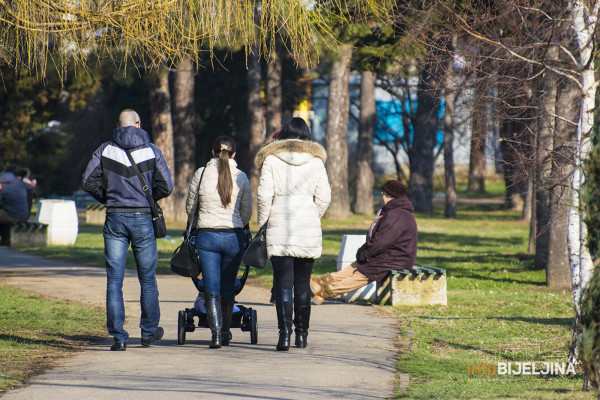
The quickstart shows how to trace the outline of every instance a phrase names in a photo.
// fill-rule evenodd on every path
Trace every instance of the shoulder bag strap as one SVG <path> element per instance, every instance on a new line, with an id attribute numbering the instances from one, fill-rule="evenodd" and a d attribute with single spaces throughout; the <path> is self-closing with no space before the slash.
<path id="1" fill-rule="evenodd" d="M 144 192 L 149 202 L 152 212 L 153 217 L 158 216 L 158 211 L 156 207 L 155 202 L 149 192 L 149 189 L 140 171 L 129 150 L 124 149 L 141 184 L 143 192 Z"/>
<path id="2" fill-rule="evenodd" d="M 197 188 L 196 198 L 192 209 L 191 215 L 192 217 L 189 224 L 188 223 L 187 232 L 187 236 L 188 238 L 191 232 L 194 219 L 195 215 L 199 207 L 199 204 L 200 188 L 203 176 L 206 169 L 205 165 L 201 174 Z"/>

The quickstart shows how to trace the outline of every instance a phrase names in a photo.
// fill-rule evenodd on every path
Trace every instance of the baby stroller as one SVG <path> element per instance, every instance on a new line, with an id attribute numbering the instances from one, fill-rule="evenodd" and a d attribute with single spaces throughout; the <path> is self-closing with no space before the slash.
<path id="1" fill-rule="evenodd" d="M 184 345 L 186 340 L 186 333 L 195 331 L 196 327 L 201 328 L 209 328 L 206 314 L 206 310 L 195 302 L 195 307 L 179 311 L 178 316 L 178 344 Z M 258 339 L 257 316 L 257 312 L 251 308 L 235 303 L 232 319 L 231 328 L 239 328 L 244 332 L 250 332 L 250 343 L 257 344 Z M 249 266 L 245 266 L 245 269 L 241 277 L 236 279 L 235 291 L 234 292 L 236 296 L 241 292 L 246 282 L 249 271 Z M 191 278 L 199 292 L 199 296 L 203 297 L 204 291 L 204 284 L 203 280 L 196 277 Z M 199 318 L 196 325 L 194 318 Z"/>

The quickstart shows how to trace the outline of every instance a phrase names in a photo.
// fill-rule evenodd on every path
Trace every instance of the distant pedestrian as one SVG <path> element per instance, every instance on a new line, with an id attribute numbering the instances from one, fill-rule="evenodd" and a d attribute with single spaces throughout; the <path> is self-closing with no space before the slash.
<path id="1" fill-rule="evenodd" d="M 311 280 L 311 289 L 313 296 L 313 301 L 317 304 L 323 303 L 324 298 L 330 298 L 356 290 L 373 281 L 382 281 L 390 271 L 412 268 L 416 259 L 418 235 L 417 226 L 413 213 L 414 207 L 406 195 L 406 186 L 397 180 L 389 180 L 382 187 L 383 206 L 375 218 L 368 231 L 365 244 L 357 250 L 356 261 L 337 272 L 329 273 L 315 279 Z"/>
<path id="2" fill-rule="evenodd" d="M 0 245 L 6 246 L 10 244 L 10 225 L 14 222 L 21 222 L 25 221 L 29 218 L 31 209 L 29 199 L 30 194 L 32 190 L 32 186 L 23 181 L 18 174 L 25 169 L 12 165 L 4 172 L 0 173 Z"/>
<path id="3" fill-rule="evenodd" d="M 164 333 L 163 328 L 158 326 L 160 318 L 156 273 L 158 253 L 152 218 L 150 205 L 126 152 L 129 151 L 148 185 L 148 189 L 155 201 L 166 197 L 173 191 L 173 181 L 165 159 L 160 149 L 151 143 L 148 133 L 141 128 L 140 118 L 134 110 L 127 109 L 120 112 L 118 125 L 112 135 L 112 140 L 104 143 L 95 151 L 83 176 L 83 189 L 106 206 L 106 218 L 103 231 L 106 261 L 107 283 L 107 300 L 106 304 L 108 333 L 115 339 L 111 351 L 125 351 L 129 335 L 123 327 L 125 314 L 122 290 L 128 249 L 131 243 L 141 288 L 141 313 L 140 322 L 142 346 L 147 347 L 157 340 L 161 339 Z"/>
<path id="4" fill-rule="evenodd" d="M 249 181 L 245 173 L 238 169 L 235 161 L 236 149 L 235 141 L 230 136 L 220 136 L 213 141 L 212 158 L 205 167 L 196 170 L 189 187 L 186 208 L 188 215 L 188 224 L 193 224 L 196 232 L 196 247 L 202 266 L 202 274 L 204 282 L 204 297 L 207 321 L 212 334 L 209 348 L 218 348 L 229 345 L 232 337 L 230 330 L 234 306 L 235 282 L 245 247 L 244 238 L 244 228 L 249 224 L 252 213 L 252 193 Z M 195 215 L 191 215 L 196 199 L 198 199 L 198 210 Z"/>
<path id="5" fill-rule="evenodd" d="M 261 148 L 255 159 L 255 165 L 261 169 L 257 203 L 258 224 L 262 226 L 267 224 L 267 253 L 273 266 L 275 298 L 279 335 L 277 350 L 284 351 L 289 350 L 292 322 L 295 327 L 295 345 L 300 348 L 306 348 L 311 308 L 310 281 L 314 260 L 322 255 L 322 234 L 320 220 L 328 208 L 331 198 L 331 193 L 324 163 L 327 157 L 325 149 L 319 144 L 312 141 L 310 131 L 304 120 L 300 118 L 293 118 L 285 124 L 275 139 Z"/>

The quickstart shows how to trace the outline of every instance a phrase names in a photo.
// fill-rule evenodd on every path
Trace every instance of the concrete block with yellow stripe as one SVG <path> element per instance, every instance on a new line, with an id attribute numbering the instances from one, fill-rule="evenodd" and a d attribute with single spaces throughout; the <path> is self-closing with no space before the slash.
<path id="1" fill-rule="evenodd" d="M 382 281 L 377 283 L 376 295 L 377 301 L 381 304 L 387 304 L 397 306 L 447 305 L 446 276 L 446 271 L 442 268 L 427 266 L 414 266 L 412 268 L 400 271 L 393 271 Z"/>

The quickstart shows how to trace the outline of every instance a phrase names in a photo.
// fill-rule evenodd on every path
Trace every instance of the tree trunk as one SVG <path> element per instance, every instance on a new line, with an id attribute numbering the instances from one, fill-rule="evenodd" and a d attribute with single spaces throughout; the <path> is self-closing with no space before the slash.
<path id="1" fill-rule="evenodd" d="M 439 105 L 434 96 L 433 91 L 437 84 L 431 66 L 428 62 L 422 70 L 417 93 L 417 108 L 414 126 L 414 134 L 412 147 L 409 156 L 410 175 L 409 182 L 409 196 L 415 208 L 415 211 L 428 213 L 432 211 L 434 156 L 435 137 L 438 124 L 438 109 Z"/>
<path id="2" fill-rule="evenodd" d="M 556 289 L 571 289 L 571 279 L 568 255 L 568 243 L 567 239 L 568 231 L 569 194 L 570 178 L 573 167 L 571 163 L 576 133 L 576 127 L 565 121 L 576 121 L 578 116 L 578 101 L 579 93 L 576 87 L 570 82 L 563 82 L 558 95 L 556 111 L 557 116 L 555 126 L 551 179 L 550 199 L 549 203 L 551 216 L 548 236 L 548 260 L 546 268 L 546 276 L 547 286 Z"/>
<path id="3" fill-rule="evenodd" d="M 194 87 L 194 73 L 192 60 L 186 57 L 179 64 L 177 69 L 173 73 L 173 122 L 175 153 L 175 166 L 176 174 L 174 182 L 175 186 L 173 193 L 175 208 L 174 218 L 178 221 L 187 221 L 187 216 L 185 204 L 189 186 L 196 168 L 195 151 L 196 147 L 195 128 Z"/>
<path id="4" fill-rule="evenodd" d="M 522 152 L 523 156 L 523 159 L 521 168 L 527 171 L 523 197 L 524 205 L 521 220 L 528 221 L 535 224 L 536 219 L 532 217 L 536 215 L 535 205 L 536 203 L 534 192 L 534 174 L 529 167 L 527 163 L 532 163 L 535 155 L 534 148 L 535 139 L 533 133 L 538 131 L 537 124 L 539 120 L 533 116 L 537 114 L 536 108 L 528 108 L 529 116 L 526 117 L 527 122 L 525 128 L 525 133 L 522 142 L 524 144 Z M 538 227 L 534 226 L 533 234 L 533 246 L 530 251 L 531 253 L 535 247 L 535 233 Z M 532 102 L 531 96 L 528 96 L 530 102 Z M 528 92 L 533 93 L 533 91 Z"/>
<path id="5" fill-rule="evenodd" d="M 591 133 L 594 123 L 593 119 L 595 106 L 596 83 L 594 71 L 594 50 L 596 43 L 594 37 L 597 26 L 600 1 L 595 1 L 588 5 L 581 2 L 569 1 L 572 17 L 571 21 L 579 51 L 578 64 L 581 70 L 579 77 L 581 86 L 576 141 L 576 147 L 574 161 L 574 171 L 572 179 L 571 206 L 569 212 L 568 233 L 569 260 L 571 271 L 571 280 L 575 310 L 575 319 L 573 341 L 568 361 L 578 363 L 577 349 L 575 345 L 580 315 L 580 296 L 582 289 L 586 288 L 592 274 L 594 266 L 587 244 L 587 227 L 585 223 L 584 206 L 580 197 L 585 178 L 582 169 L 589 156 L 591 149 Z"/>
<path id="6" fill-rule="evenodd" d="M 454 122 L 455 92 L 456 88 L 455 83 L 455 75 L 453 72 L 454 59 L 448 61 L 448 67 L 445 79 L 445 101 L 444 130 L 444 166 L 445 188 L 445 216 L 448 218 L 456 218 L 456 212 L 457 198 L 456 191 L 456 184 L 454 166 L 454 155 L 453 151 L 454 139 Z"/>
<path id="7" fill-rule="evenodd" d="M 502 156 L 502 166 L 505 185 L 505 208 L 513 210 L 519 208 L 521 204 L 521 200 L 520 196 L 523 184 L 519 178 L 518 167 L 516 164 L 517 158 L 517 153 L 516 149 L 518 137 L 518 126 L 517 122 L 509 118 L 502 122 L 500 130 L 501 141 L 500 144 Z"/>
<path id="8" fill-rule="evenodd" d="M 272 58 L 267 61 L 266 84 L 266 134 L 269 138 L 272 134 L 281 129 L 282 125 L 282 65 L 281 58 L 279 55 L 279 46 L 276 46 L 275 51 L 271 54 Z"/>
<path id="9" fill-rule="evenodd" d="M 250 142 L 250 154 L 254 157 L 256 153 L 265 140 L 265 133 L 263 125 L 263 113 L 261 101 L 261 68 L 257 48 L 250 52 L 247 59 L 248 65 L 247 78 L 248 98 L 247 103 L 249 120 Z M 256 216 L 257 189 L 259 182 L 260 170 L 252 164 L 250 171 L 249 178 L 252 190 L 253 214 L 253 220 Z"/>
<path id="10" fill-rule="evenodd" d="M 571 205 L 569 213 L 568 240 L 571 271 L 571 281 L 573 289 L 576 317 L 580 316 L 579 307 L 580 293 L 582 289 L 586 287 L 593 271 L 593 264 L 590 253 L 587 247 L 587 227 L 584 221 L 584 208 L 580 196 L 584 181 L 583 166 L 587 160 L 591 149 L 591 135 L 595 105 L 596 83 L 594 73 L 595 66 L 593 51 L 596 45 L 594 38 L 597 24 L 599 2 L 595 1 L 591 4 L 593 9 L 589 8 L 581 2 L 570 2 L 572 9 L 572 23 L 578 46 L 579 54 L 578 62 L 582 69 L 580 75 L 581 91 L 578 120 L 571 197 Z"/>
<path id="11" fill-rule="evenodd" d="M 341 45 L 339 59 L 334 62 L 331 69 L 328 101 L 326 135 L 326 148 L 328 157 L 326 165 L 331 191 L 331 202 L 325 217 L 331 219 L 346 219 L 350 214 L 350 209 L 348 187 L 348 156 L 347 135 L 349 112 L 349 89 L 350 61 L 352 54 L 352 48 L 348 45 Z"/>
<path id="12" fill-rule="evenodd" d="M 471 120 L 471 144 L 469 170 L 468 187 L 468 192 L 485 192 L 485 159 L 486 137 L 486 128 L 487 100 L 488 84 L 487 79 L 476 77 Z"/>
<path id="13" fill-rule="evenodd" d="M 161 69 L 147 76 L 151 117 L 151 122 L 154 144 L 161 149 L 174 180 L 176 176 L 175 161 L 175 154 L 171 108 L 171 99 L 169 87 L 168 71 Z M 160 201 L 160 204 L 165 216 L 168 220 L 175 220 L 175 205 L 172 195 Z"/>
<path id="14" fill-rule="evenodd" d="M 374 150 L 373 139 L 376 119 L 375 96 L 375 87 L 376 75 L 374 72 L 364 71 L 361 75 L 360 110 L 359 130 L 357 146 L 357 168 L 355 213 L 369 215 L 373 215 L 373 187 L 374 183 L 373 168 L 373 162 Z"/>
<path id="15" fill-rule="evenodd" d="M 548 245 L 550 216 L 549 191 L 550 185 L 548 180 L 551 169 L 552 138 L 554 134 L 556 109 L 557 89 L 557 79 L 554 73 L 548 71 L 540 78 L 538 123 L 538 127 L 535 148 L 535 168 L 536 172 L 535 187 L 537 229 L 536 236 L 535 269 L 546 269 L 548 260 Z M 556 60 L 558 56 L 558 50 L 557 46 L 551 46 L 547 52 L 547 57 L 551 60 Z"/>

